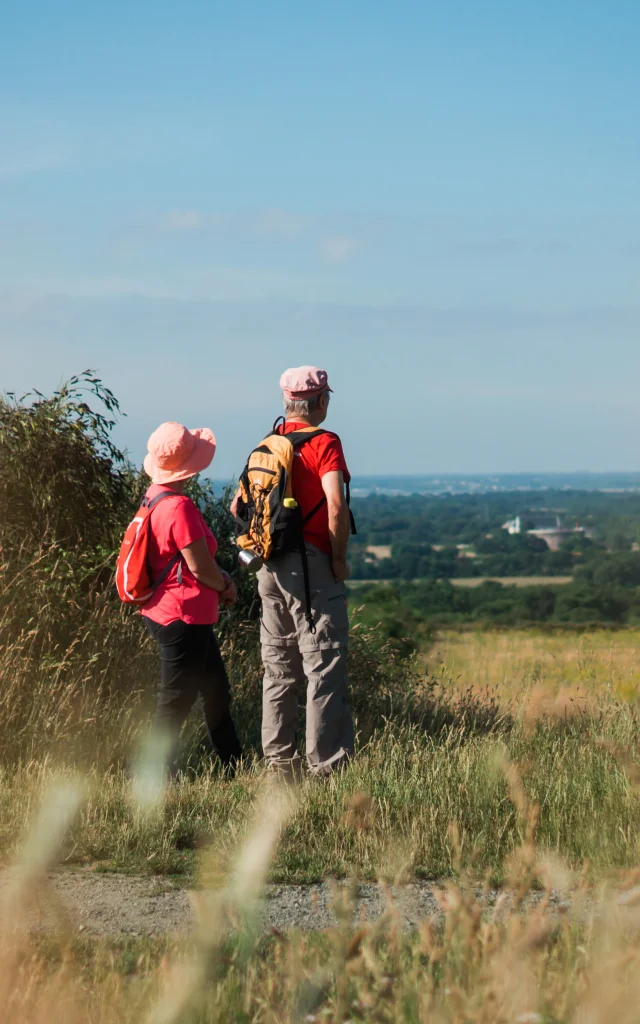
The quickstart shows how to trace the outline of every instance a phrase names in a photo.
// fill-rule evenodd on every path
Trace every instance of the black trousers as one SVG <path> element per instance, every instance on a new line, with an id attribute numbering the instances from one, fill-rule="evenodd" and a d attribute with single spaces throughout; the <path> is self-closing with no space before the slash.
<path id="1" fill-rule="evenodd" d="M 148 631 L 159 644 L 161 653 L 161 680 L 158 692 L 155 720 L 156 728 L 169 734 L 175 747 L 181 729 L 196 700 L 201 699 L 205 721 L 211 743 L 225 766 L 233 767 L 243 753 L 229 709 L 231 701 L 230 684 L 212 625 L 188 624 L 179 619 L 165 626 L 160 625 L 143 615 Z"/>

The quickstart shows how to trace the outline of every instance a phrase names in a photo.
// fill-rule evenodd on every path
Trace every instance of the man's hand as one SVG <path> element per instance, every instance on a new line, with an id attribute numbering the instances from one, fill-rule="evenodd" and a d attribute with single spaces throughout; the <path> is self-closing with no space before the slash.
<path id="1" fill-rule="evenodd" d="M 334 577 L 337 582 L 345 582 L 350 576 L 351 572 L 349 564 L 343 560 L 334 560 L 332 562 L 332 570 Z"/>
<path id="2" fill-rule="evenodd" d="M 227 572 L 223 572 L 223 576 L 227 585 L 225 590 L 220 593 L 220 600 L 225 607 L 228 607 L 236 603 L 237 599 L 237 589 L 234 582 Z"/>

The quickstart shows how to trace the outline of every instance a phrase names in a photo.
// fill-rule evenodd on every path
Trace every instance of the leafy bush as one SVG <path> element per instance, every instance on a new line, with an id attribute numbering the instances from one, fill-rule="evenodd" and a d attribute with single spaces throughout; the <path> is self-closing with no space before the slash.
<path id="1" fill-rule="evenodd" d="M 81 546 L 85 550 L 113 547 L 128 511 L 135 499 L 137 476 L 111 440 L 111 431 L 119 411 L 117 399 L 90 370 L 64 383 L 49 399 L 37 392 L 16 399 L 14 395 L 0 397 L 0 526 L 3 550 L 32 554 L 52 545 L 68 549 Z M 100 403 L 105 411 L 96 411 L 87 403 L 93 399 Z"/>

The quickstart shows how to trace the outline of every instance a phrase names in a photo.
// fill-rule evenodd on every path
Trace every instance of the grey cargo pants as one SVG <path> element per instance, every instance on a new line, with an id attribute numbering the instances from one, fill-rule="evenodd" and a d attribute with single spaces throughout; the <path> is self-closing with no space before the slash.
<path id="1" fill-rule="evenodd" d="M 306 545 L 312 609 L 316 632 L 311 634 L 305 615 L 306 608 L 301 555 L 297 552 L 280 555 L 267 562 L 258 574 L 259 593 L 262 601 L 261 646 L 264 669 L 262 739 L 265 758 L 276 768 L 291 772 L 298 759 L 296 744 L 299 692 L 306 680 L 306 757 L 312 774 L 325 775 L 346 761 L 353 751 L 354 731 L 348 696 L 347 654 L 348 648 L 348 622 L 345 585 L 334 580 L 329 556 L 312 545 Z"/>

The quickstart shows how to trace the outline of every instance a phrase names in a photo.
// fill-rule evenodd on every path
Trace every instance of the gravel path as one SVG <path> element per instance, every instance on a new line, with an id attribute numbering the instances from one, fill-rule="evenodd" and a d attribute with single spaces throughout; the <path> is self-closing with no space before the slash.
<path id="1" fill-rule="evenodd" d="M 206 900 L 206 895 L 192 894 L 167 877 L 141 878 L 87 870 L 54 872 L 48 876 L 48 884 L 34 900 L 35 906 L 24 922 L 27 927 L 47 930 L 67 927 L 90 935 L 135 935 L 186 934 L 193 929 L 197 919 L 194 907 Z M 265 931 L 291 929 L 322 930 L 337 922 L 332 909 L 335 900 L 335 886 L 326 883 L 311 885 L 277 885 L 268 887 L 265 895 L 263 920 Z M 441 912 L 434 894 L 438 882 L 417 882 L 391 889 L 393 903 L 404 926 L 411 928 L 422 919 Z M 376 920 L 388 906 L 387 892 L 374 882 L 359 885 L 354 915 L 355 919 Z M 497 889 L 484 894 L 479 888 L 475 895 L 489 909 L 502 894 Z M 11 872 L 0 872 L 0 903 L 10 890 Z M 569 907 L 571 900 L 564 894 L 554 891 L 551 902 L 555 908 Z M 542 897 L 534 892 L 529 899 L 535 903 Z"/>

